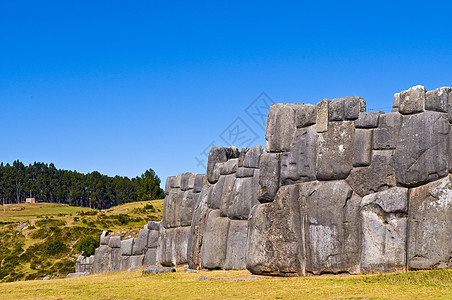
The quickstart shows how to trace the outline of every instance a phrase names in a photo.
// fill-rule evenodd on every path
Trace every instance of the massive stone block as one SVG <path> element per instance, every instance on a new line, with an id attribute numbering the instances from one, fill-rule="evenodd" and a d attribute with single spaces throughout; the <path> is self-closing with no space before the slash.
<path id="1" fill-rule="evenodd" d="M 157 248 L 148 248 L 146 251 L 143 261 L 143 265 L 146 266 L 153 265 L 157 264 Z"/>
<path id="2" fill-rule="evenodd" d="M 422 86 L 418 85 L 410 88 L 409 90 L 401 92 L 398 96 L 400 100 L 399 112 L 403 114 L 411 114 L 420 112 L 424 111 L 425 99 L 426 89 Z"/>
<path id="3" fill-rule="evenodd" d="M 132 255 L 132 252 L 134 239 L 130 238 L 132 239 L 122 240 L 121 243 L 121 255 L 124 256 L 128 256 Z"/>
<path id="4" fill-rule="evenodd" d="M 360 97 L 356 96 L 348 96 L 344 98 L 344 120 L 354 120 L 358 119 L 360 113 L 365 112 L 366 110 L 366 103 L 364 99 Z"/>
<path id="5" fill-rule="evenodd" d="M 149 234 L 149 230 L 147 229 L 141 229 L 137 238 L 134 238 L 134 240 L 132 248 L 132 255 L 140 255 L 144 253 L 147 246 Z"/>
<path id="6" fill-rule="evenodd" d="M 283 153 L 281 156 L 281 181 L 283 185 L 291 184 L 297 181 L 306 181 L 315 180 L 316 169 L 317 141 L 317 134 L 314 126 L 309 126 L 311 127 L 298 128 L 291 146 L 291 151 L 288 153 Z"/>
<path id="7" fill-rule="evenodd" d="M 344 118 L 344 98 L 338 98 L 331 100 L 328 104 L 328 120 L 331 121 L 342 121 Z"/>
<path id="8" fill-rule="evenodd" d="M 254 206 L 250 216 L 249 225 L 248 244 L 246 264 L 247 269 L 254 274 L 261 274 L 287 276 L 292 276 L 304 273 L 304 266 L 301 227 L 301 219 L 298 200 L 299 194 L 299 189 L 297 184 L 292 185 L 282 186 L 279 190 L 274 202 L 262 204 Z"/>
<path id="9" fill-rule="evenodd" d="M 376 128 L 378 127 L 379 119 L 380 115 L 385 113 L 381 111 L 371 111 L 369 112 L 360 112 L 357 120 L 355 120 L 354 124 L 356 128 L 367 128 L 365 129 L 372 128 Z"/>
<path id="10" fill-rule="evenodd" d="M 198 269 L 202 268 L 201 263 L 201 248 L 202 244 L 203 234 L 205 232 L 207 215 L 209 211 L 207 203 L 211 193 L 212 187 L 205 185 L 200 193 L 199 200 L 196 204 L 192 220 L 192 224 L 190 228 L 190 232 L 187 249 L 187 259 L 189 264 L 189 268 L 194 269 Z"/>
<path id="11" fill-rule="evenodd" d="M 190 226 L 191 224 L 193 214 L 194 206 L 194 194 L 191 190 L 187 190 L 189 191 L 184 192 L 183 196 L 182 201 L 180 204 L 180 208 L 179 208 L 181 212 L 179 215 L 180 215 L 180 221 L 178 224 L 181 226 Z"/>
<path id="12" fill-rule="evenodd" d="M 354 126 L 352 121 L 345 121 L 343 122 L 330 122 L 327 132 L 319 134 L 318 140 L 316 164 L 316 178 L 319 180 L 329 180 L 346 179 L 352 169 L 353 146 L 354 134 Z"/>
<path id="13" fill-rule="evenodd" d="M 372 130 L 362 129 L 356 129 L 354 136 L 353 159 L 353 167 L 364 166 L 368 166 L 371 164 L 372 146 Z"/>
<path id="14" fill-rule="evenodd" d="M 157 249 L 157 261 L 161 264 L 165 266 L 175 266 L 183 264 L 187 262 L 187 254 L 188 242 L 190 234 L 190 227 L 180 227 L 178 228 L 172 228 L 168 229 L 162 228 L 159 235 L 159 245 Z"/>
<path id="15" fill-rule="evenodd" d="M 214 147 L 210 150 L 209 154 L 207 168 L 207 178 L 210 183 L 214 183 L 218 181 L 220 175 L 215 172 L 215 165 L 218 163 L 226 162 L 227 160 L 227 156 L 226 151 L 224 147 Z"/>
<path id="16" fill-rule="evenodd" d="M 243 161 L 243 167 L 252 168 L 258 168 L 259 166 L 260 157 L 263 152 L 262 146 L 258 145 L 260 146 L 255 146 L 251 148 L 247 151 Z"/>
<path id="17" fill-rule="evenodd" d="M 223 195 L 223 189 L 226 176 L 220 176 L 219 180 L 213 185 L 211 190 L 212 190 L 207 203 L 210 209 L 220 209 Z"/>
<path id="18" fill-rule="evenodd" d="M 207 222 L 204 233 L 202 238 L 201 259 L 201 264 L 203 268 L 214 269 L 218 269 L 222 266 L 226 256 L 227 242 L 228 233 L 230 220 L 227 218 L 220 216 L 220 210 L 210 210 L 207 216 Z"/>
<path id="19" fill-rule="evenodd" d="M 253 178 L 237 178 L 234 183 L 234 185 L 229 197 L 230 201 L 228 202 L 229 206 L 227 209 L 227 216 L 231 219 L 236 219 L 247 220 L 252 207 L 260 202 L 257 201 L 257 185 L 253 185 Z"/>
<path id="20" fill-rule="evenodd" d="M 233 173 L 232 175 L 225 176 L 224 181 L 222 194 L 220 208 L 220 213 L 222 217 L 226 217 L 230 215 L 233 215 L 233 211 L 231 209 L 233 205 L 234 201 L 234 197 L 232 195 L 236 180 L 236 178 Z M 248 169 L 247 167 L 247 170 L 252 170 L 254 175 L 254 169 Z M 257 197 L 257 193 L 256 191 L 255 197 Z M 241 177 L 240 180 L 242 179 Z"/>
<path id="21" fill-rule="evenodd" d="M 226 175 L 231 174 L 236 172 L 238 167 L 238 158 L 232 158 L 234 159 L 229 159 L 227 162 L 223 163 L 222 167 L 220 170 L 220 175 Z"/>
<path id="22" fill-rule="evenodd" d="M 306 104 L 299 106 L 296 110 L 296 127 L 299 128 L 308 126 L 312 125 L 316 123 L 316 115 L 317 117 L 316 110 L 316 106 L 311 104 Z"/>
<path id="23" fill-rule="evenodd" d="M 414 115 L 404 116 L 396 149 L 394 152 L 394 158 L 396 179 L 399 184 L 405 186 L 414 186 L 438 179 L 447 175 L 448 171 L 449 145 L 449 129 L 448 122 L 444 114 L 428 111 Z"/>
<path id="24" fill-rule="evenodd" d="M 364 167 L 354 168 L 346 180 L 357 194 L 361 196 L 380 191 L 396 186 L 394 165 L 392 156 L 393 150 L 374 150 L 372 153 L 371 165 L 368 167 Z"/>
<path id="25" fill-rule="evenodd" d="M 452 267 L 452 185 L 450 176 L 444 178 L 416 188 L 411 189 L 409 202 L 408 227 L 408 268 L 413 269 L 423 269 Z"/>
<path id="26" fill-rule="evenodd" d="M 119 236 L 111 236 L 109 240 L 109 242 L 108 246 L 111 248 L 120 248 L 121 246 L 121 238 L 123 237 Z"/>
<path id="27" fill-rule="evenodd" d="M 402 116 L 396 112 L 392 112 L 394 113 L 382 114 L 379 117 L 379 124 L 378 129 L 374 129 L 373 140 L 373 149 L 380 150 L 386 150 L 395 149 L 397 143 L 399 138 L 399 133 L 401 125 L 402 120 Z"/>
<path id="28" fill-rule="evenodd" d="M 248 230 L 248 220 L 231 220 L 228 232 L 226 254 L 225 260 L 221 268 L 227 270 L 231 269 L 235 270 L 246 269 L 246 257 Z"/>
<path id="29" fill-rule="evenodd" d="M 111 253 L 111 248 L 106 245 L 101 245 L 100 247 L 95 250 L 93 266 L 92 267 L 91 273 L 94 274 L 109 272 L 110 271 Z"/>
<path id="30" fill-rule="evenodd" d="M 261 155 L 259 167 L 260 171 L 259 180 L 259 185 L 258 200 L 262 203 L 274 201 L 273 200 L 279 187 L 280 177 L 280 154 L 272 153 L 264 153 Z"/>
<path id="31" fill-rule="evenodd" d="M 432 91 L 428 91 L 426 94 L 425 103 L 425 109 L 428 110 L 442 112 L 447 113 L 449 104 L 450 103 L 452 102 L 452 88 L 448 87 L 442 87 Z"/>
<path id="32" fill-rule="evenodd" d="M 282 152 L 289 151 L 295 129 L 295 115 L 294 106 L 289 104 L 274 104 L 270 107 L 267 119 L 265 135 L 265 150 L 268 152 Z"/>
<path id="33" fill-rule="evenodd" d="M 158 245 L 158 236 L 159 232 L 156 230 L 150 230 L 149 233 L 148 237 L 147 246 L 149 248 L 156 248 Z"/>
<path id="34" fill-rule="evenodd" d="M 182 174 L 181 179 L 181 185 L 180 189 L 183 191 L 186 191 L 194 188 L 195 178 L 196 180 L 196 174 L 190 173 L 189 172 L 187 173 Z"/>
<path id="35" fill-rule="evenodd" d="M 180 190 L 173 190 L 165 199 L 163 207 L 162 220 L 162 224 L 165 228 L 169 228 L 176 227 L 180 226 L 181 214 L 186 212 L 181 212 L 181 205 L 184 196 L 184 192 Z"/>
<path id="36" fill-rule="evenodd" d="M 300 184 L 300 203 L 303 223 L 302 230 L 305 241 L 305 250 L 306 272 L 310 272 L 315 274 L 328 273 L 338 273 L 342 272 L 359 273 L 359 210 L 361 198 L 352 193 L 350 186 L 344 181 L 329 181 L 327 182 L 313 182 Z"/>
<path id="37" fill-rule="evenodd" d="M 325 99 L 316 104 L 316 131 L 319 133 L 325 132 L 328 130 L 329 120 L 328 122 L 329 115 L 328 111 L 329 105 L 327 104 L 331 101 L 327 99 Z"/>
<path id="38" fill-rule="evenodd" d="M 406 267 L 406 243 L 407 221 L 408 199 L 408 191 L 406 188 L 397 187 L 363 197 L 361 204 L 362 208 L 361 213 L 362 246 L 361 247 L 361 272 L 368 273 L 403 271 Z"/>
<path id="39" fill-rule="evenodd" d="M 195 180 L 193 190 L 194 193 L 198 193 L 201 192 L 204 183 L 205 175 L 203 174 L 197 174 L 195 178 Z"/>

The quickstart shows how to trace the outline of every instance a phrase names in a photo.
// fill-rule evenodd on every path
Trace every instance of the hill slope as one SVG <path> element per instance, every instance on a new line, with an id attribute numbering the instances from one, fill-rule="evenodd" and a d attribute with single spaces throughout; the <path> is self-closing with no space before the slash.
<path id="1" fill-rule="evenodd" d="M 48 276 L 55 278 L 62 278 L 67 274 L 74 271 L 76 257 L 81 254 L 74 247 L 82 237 L 91 236 L 97 241 L 102 230 L 109 230 L 126 237 L 132 237 L 136 235 L 139 229 L 150 220 L 161 220 L 163 200 L 150 201 L 129 203 L 106 210 L 99 211 L 88 208 L 49 203 L 27 204 L 12 204 L 1 207 L 0 214 L 0 281 L 12 281 L 28 279 L 36 279 Z"/>

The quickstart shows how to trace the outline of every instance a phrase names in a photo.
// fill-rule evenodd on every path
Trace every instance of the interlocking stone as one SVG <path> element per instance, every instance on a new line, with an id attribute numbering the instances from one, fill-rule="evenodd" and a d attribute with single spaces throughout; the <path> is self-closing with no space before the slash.
<path id="1" fill-rule="evenodd" d="M 316 115 L 317 117 L 316 110 L 316 106 L 311 104 L 306 104 L 299 106 L 297 110 L 296 111 L 296 127 L 299 128 L 308 126 L 312 125 L 316 123 Z"/>
<path id="2" fill-rule="evenodd" d="M 354 136 L 353 159 L 353 167 L 365 166 L 369 166 L 371 164 L 372 146 L 372 131 L 363 129 L 356 129 Z"/>
<path id="3" fill-rule="evenodd" d="M 270 108 L 268 115 L 266 128 L 265 135 L 265 150 L 268 152 L 282 152 L 289 151 L 295 129 L 295 112 L 293 106 L 286 104 L 273 104 Z"/>
<path id="4" fill-rule="evenodd" d="M 404 116 L 403 118 L 398 141 L 394 154 L 394 160 L 395 172 L 397 183 L 403 186 L 415 186 L 429 182 L 448 175 L 449 141 L 449 126 L 445 114 L 428 111 L 419 114 Z"/>
<path id="5" fill-rule="evenodd" d="M 354 120 L 358 119 L 360 113 L 365 112 L 366 110 L 366 103 L 364 99 L 360 97 L 356 96 L 348 96 L 344 98 L 344 120 Z"/>
<path id="6" fill-rule="evenodd" d="M 252 168 L 258 168 L 259 166 L 260 157 L 263 152 L 262 146 L 258 145 L 260 146 L 255 146 L 249 149 L 246 154 L 243 163 L 243 167 Z"/>
<path id="7" fill-rule="evenodd" d="M 451 240 L 452 234 L 452 185 L 450 176 L 444 178 L 416 188 L 411 189 L 409 203 L 408 224 L 408 248 L 407 250 L 408 268 L 413 269 L 452 268 L 452 244 Z"/>
<path id="8" fill-rule="evenodd" d="M 316 131 L 319 133 L 326 132 L 328 129 L 329 119 L 328 121 L 329 116 L 328 109 L 330 100 L 326 99 L 324 99 L 316 105 Z"/>
<path id="9" fill-rule="evenodd" d="M 425 100 L 426 96 L 426 89 L 422 86 L 418 85 L 413 87 L 406 91 L 401 92 L 398 97 L 400 98 L 399 111 L 402 114 L 411 114 L 420 112 L 424 111 Z"/>
<path id="10" fill-rule="evenodd" d="M 215 166 L 217 163 L 226 162 L 227 160 L 227 156 L 226 151 L 224 147 L 213 147 L 210 151 L 209 153 L 207 169 L 207 178 L 210 183 L 214 183 L 218 181 L 219 174 L 215 174 Z"/>
<path id="11" fill-rule="evenodd" d="M 343 122 L 332 122 L 329 124 L 328 131 L 319 134 L 317 145 L 316 170 L 316 178 L 319 180 L 329 180 L 346 179 L 352 169 L 353 146 L 354 134 L 354 126 L 352 121 L 345 121 Z"/>
<path id="12" fill-rule="evenodd" d="M 222 269 L 231 270 L 229 269 L 235 270 L 246 269 L 246 247 L 248 231 L 248 220 L 231 220 L 228 232 L 226 254 L 225 260 L 222 266 Z"/>
<path id="13" fill-rule="evenodd" d="M 220 210 L 211 210 L 208 214 L 207 219 L 207 223 L 203 237 L 201 252 L 201 263 L 204 268 L 212 269 L 216 269 L 222 266 L 226 256 L 227 239 L 229 227 L 230 222 L 228 218 L 222 217 L 220 215 Z"/>
<path id="14" fill-rule="evenodd" d="M 190 173 L 189 172 L 187 173 L 182 174 L 181 179 L 181 185 L 180 189 L 183 191 L 186 191 L 194 188 L 195 178 L 196 178 L 196 174 Z"/>
<path id="15" fill-rule="evenodd" d="M 328 120 L 331 121 L 340 121 L 344 120 L 344 98 L 338 98 L 331 100 L 328 104 Z"/>
<path id="16" fill-rule="evenodd" d="M 124 256 L 128 256 L 132 255 L 133 241 L 134 241 L 132 237 L 131 239 L 123 240 L 121 242 L 121 255 Z"/>
<path id="17" fill-rule="evenodd" d="M 425 103 L 425 109 L 428 110 L 446 113 L 448 112 L 448 107 L 450 102 L 451 104 L 452 100 L 452 88 L 448 87 L 442 87 L 432 91 L 428 91 L 426 94 Z"/>
<path id="18" fill-rule="evenodd" d="M 279 187 L 280 175 L 280 154 L 272 153 L 265 153 L 265 152 L 261 155 L 259 169 L 260 169 L 258 199 L 261 203 L 274 201 L 273 199 Z"/>
<path id="19" fill-rule="evenodd" d="M 402 118 L 400 114 L 396 112 L 392 112 L 394 113 L 382 114 L 379 117 L 379 124 L 378 129 L 375 129 L 373 135 L 373 149 L 380 150 L 384 150 L 395 149 L 397 143 L 399 138 L 399 133 L 402 121 Z"/>
<path id="20" fill-rule="evenodd" d="M 371 111 L 369 112 L 360 112 L 359 115 L 358 119 L 354 121 L 354 124 L 356 128 L 367 128 L 365 129 L 372 128 L 376 128 L 378 127 L 379 119 L 380 115 L 385 113 L 381 111 Z"/>
<path id="21" fill-rule="evenodd" d="M 362 235 L 361 258 L 361 272 L 366 273 L 391 272 L 406 270 L 406 240 L 407 220 L 408 198 L 408 189 L 399 187 L 395 187 L 390 189 L 363 197 L 361 204 L 362 208 L 361 213 Z"/>

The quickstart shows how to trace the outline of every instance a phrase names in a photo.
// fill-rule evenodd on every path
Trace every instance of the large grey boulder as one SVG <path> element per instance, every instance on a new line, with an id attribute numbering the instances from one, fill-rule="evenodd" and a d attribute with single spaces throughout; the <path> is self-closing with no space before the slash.
<path id="1" fill-rule="evenodd" d="M 298 107 L 297 106 L 296 113 L 296 127 L 299 128 L 308 126 L 312 125 L 316 123 L 316 115 L 317 117 L 316 110 L 316 106 L 311 104 L 305 104 Z"/>
<path id="2" fill-rule="evenodd" d="M 252 168 L 239 167 L 237 170 L 236 177 L 239 178 L 252 177 L 254 174 L 254 169 Z"/>
<path id="3" fill-rule="evenodd" d="M 109 240 L 108 246 L 112 248 L 120 248 L 121 246 L 121 241 L 122 237 L 120 236 L 111 236 Z"/>
<path id="4" fill-rule="evenodd" d="M 148 237 L 147 246 L 149 248 L 156 248 L 158 245 L 159 232 L 156 230 L 150 230 L 149 233 Z"/>
<path id="5" fill-rule="evenodd" d="M 196 174 L 195 174 L 188 172 L 181 175 L 181 185 L 180 189 L 183 191 L 186 191 L 194 188 L 195 178 L 196 180 Z"/>
<path id="6" fill-rule="evenodd" d="M 179 225 L 182 226 L 190 226 L 191 224 L 193 214 L 194 206 L 194 194 L 192 190 L 188 190 L 184 192 L 183 196 L 182 201 L 180 204 L 180 212 L 179 217 L 180 215 L 180 220 Z"/>
<path id="7" fill-rule="evenodd" d="M 220 176 L 219 180 L 212 186 L 211 192 L 207 203 L 210 209 L 220 209 L 223 196 L 223 189 L 226 177 L 227 176 Z"/>
<path id="8" fill-rule="evenodd" d="M 281 154 L 281 181 L 282 185 L 291 184 L 298 181 L 308 181 L 315 180 L 316 172 L 317 139 L 317 134 L 314 126 L 310 126 L 308 127 L 296 129 L 295 137 L 292 143 L 290 152 Z"/>
<path id="9" fill-rule="evenodd" d="M 331 180 L 346 179 L 352 169 L 353 148 L 354 134 L 354 126 L 352 121 L 344 121 L 342 122 L 330 122 L 327 131 L 319 134 L 317 146 L 316 169 L 316 178 L 319 180 Z"/>
<path id="10" fill-rule="evenodd" d="M 365 166 L 369 166 L 371 164 L 372 146 L 372 130 L 362 129 L 356 129 L 354 136 L 353 159 L 353 167 Z"/>
<path id="11" fill-rule="evenodd" d="M 207 203 L 212 187 L 205 185 L 200 193 L 199 200 L 196 204 L 192 220 L 192 224 L 190 228 L 190 231 L 187 249 L 187 257 L 189 268 L 194 269 L 201 269 L 201 249 L 203 237 L 203 233 L 205 232 L 207 215 L 209 211 Z"/>
<path id="12" fill-rule="evenodd" d="M 277 103 L 279 104 L 274 104 L 270 107 L 267 119 L 265 134 L 265 148 L 266 152 L 284 152 L 290 150 L 290 144 L 291 144 L 296 126 L 295 125 L 295 114 L 294 105 Z"/>
<path id="13" fill-rule="evenodd" d="M 302 226 L 305 238 L 304 250 L 305 249 L 306 272 L 317 274 L 325 273 L 339 273 L 343 272 L 354 273 L 359 273 L 359 246 L 360 242 L 359 235 L 360 224 L 359 219 L 359 211 L 361 198 L 355 194 L 352 194 L 352 188 L 344 181 L 329 181 L 327 182 L 312 182 L 300 184 L 300 194 L 302 218 L 304 222 Z"/>
<path id="14" fill-rule="evenodd" d="M 250 168 L 258 168 L 259 166 L 260 157 L 263 152 L 262 146 L 258 145 L 251 148 L 247 151 L 243 161 L 243 167 Z"/>
<path id="15" fill-rule="evenodd" d="M 329 111 L 328 113 L 330 99 L 329 101 L 327 98 L 316 104 L 316 131 L 319 133 L 325 132 L 328 130 L 329 120 Z"/>
<path id="16" fill-rule="evenodd" d="M 382 114 L 379 117 L 379 124 L 378 129 L 374 129 L 373 140 L 373 149 L 380 150 L 384 150 L 395 149 L 397 143 L 399 138 L 399 133 L 401 125 L 402 120 L 402 116 L 396 112 L 392 112 L 394 113 Z"/>
<path id="17" fill-rule="evenodd" d="M 227 203 L 230 203 L 229 207 L 225 208 L 227 211 L 227 216 L 231 219 L 247 220 L 252 207 L 260 202 L 257 201 L 257 185 L 253 185 L 253 178 L 238 178 L 234 181 L 234 185 L 229 197 L 230 201 Z"/>
<path id="18" fill-rule="evenodd" d="M 227 242 L 226 255 L 223 265 L 221 267 L 226 270 L 240 270 L 246 268 L 246 256 L 248 229 L 248 220 L 231 220 L 228 232 Z"/>
<path id="19" fill-rule="evenodd" d="M 449 146 L 449 126 L 447 118 L 445 114 L 428 111 L 425 112 L 413 115 L 404 116 L 403 118 L 396 149 L 394 152 L 394 159 L 396 179 L 399 184 L 403 186 L 416 186 L 446 176 L 448 172 Z"/>
<path id="20" fill-rule="evenodd" d="M 121 249 L 119 248 L 112 248 L 111 251 L 111 257 L 110 268 L 110 272 L 120 271 L 121 255 Z"/>
<path id="21" fill-rule="evenodd" d="M 227 241 L 229 226 L 229 219 L 220 216 L 220 210 L 210 210 L 207 216 L 205 231 L 202 236 L 202 246 L 200 256 L 202 268 L 213 269 L 217 269 L 222 266 L 226 256 Z"/>
<path id="22" fill-rule="evenodd" d="M 106 245 L 102 245 L 95 250 L 93 266 L 92 265 L 91 273 L 94 274 L 109 272 L 110 268 L 111 256 L 111 248 Z"/>
<path id="23" fill-rule="evenodd" d="M 188 243 L 190 232 L 190 227 L 179 227 L 177 228 L 161 229 L 159 239 L 159 245 L 157 251 L 158 263 L 159 263 L 165 266 L 176 266 L 187 263 L 187 253 Z"/>
<path id="24" fill-rule="evenodd" d="M 144 255 L 135 255 L 129 257 L 130 266 L 129 268 L 131 271 L 139 269 L 143 267 L 143 265 Z"/>
<path id="25" fill-rule="evenodd" d="M 347 179 L 346 179 L 352 188 L 358 195 L 363 196 L 389 188 L 396 186 L 394 165 L 392 156 L 393 150 L 374 150 L 372 153 L 371 165 L 368 167 L 362 167 L 354 168 Z"/>
<path id="26" fill-rule="evenodd" d="M 211 183 L 216 183 L 219 178 L 219 172 L 218 175 L 215 171 L 215 165 L 218 163 L 226 162 L 227 160 L 227 156 L 226 151 L 224 147 L 214 147 L 210 150 L 209 154 L 207 168 L 207 180 Z"/>
<path id="27" fill-rule="evenodd" d="M 223 186 L 222 194 L 221 196 L 220 213 L 222 217 L 225 217 L 234 213 L 230 212 L 231 208 L 232 207 L 234 202 L 234 198 L 232 196 L 236 180 L 236 177 L 233 174 L 225 176 Z M 254 169 L 247 168 L 247 170 L 252 170 L 254 175 Z M 256 192 L 256 198 L 257 196 L 257 190 Z"/>
<path id="28" fill-rule="evenodd" d="M 372 128 L 376 128 L 378 127 L 379 119 L 380 115 L 385 113 L 382 111 L 372 111 L 368 112 L 360 112 L 359 115 L 358 119 L 354 121 L 354 124 L 356 128 L 363 128 L 367 129 Z"/>
<path id="29" fill-rule="evenodd" d="M 110 236 L 108 234 L 110 233 L 107 231 L 103 231 L 100 237 L 100 245 L 108 245 L 109 243 Z"/>
<path id="30" fill-rule="evenodd" d="M 261 155 L 259 167 L 260 171 L 259 176 L 259 185 L 258 200 L 262 203 L 274 201 L 273 200 L 279 187 L 280 177 L 280 154 L 274 153 L 267 153 L 265 152 Z"/>
<path id="31" fill-rule="evenodd" d="M 409 90 L 401 92 L 398 96 L 400 100 L 399 107 L 399 112 L 403 114 L 411 114 L 420 112 L 424 111 L 425 99 L 426 89 L 422 86 L 418 85 L 410 88 Z"/>
<path id="32" fill-rule="evenodd" d="M 452 105 L 452 88 L 448 87 L 442 87 L 432 91 L 428 91 L 426 94 L 425 103 L 425 109 L 428 110 L 446 113 L 448 112 L 449 103 L 451 103 Z"/>
<path id="33" fill-rule="evenodd" d="M 331 121 L 340 121 L 344 120 L 344 98 L 338 98 L 331 100 L 328 104 L 328 120 Z"/>
<path id="34" fill-rule="evenodd" d="M 452 185 L 450 175 L 444 178 L 419 187 L 411 189 L 409 202 L 408 246 L 407 252 L 408 268 L 414 269 L 448 268 L 452 267 L 452 196 Z"/>
<path id="35" fill-rule="evenodd" d="M 175 189 L 166 197 L 163 205 L 162 220 L 162 225 L 166 228 L 180 227 L 180 223 L 181 217 L 181 213 L 186 213 L 181 211 L 181 206 L 184 196 L 184 192 L 178 189 Z"/>
<path id="36" fill-rule="evenodd" d="M 121 255 L 124 256 L 128 256 L 132 255 L 133 244 L 134 240 L 132 237 L 131 239 L 123 240 L 121 242 Z"/>
<path id="37" fill-rule="evenodd" d="M 140 255 L 144 253 L 147 246 L 148 241 L 149 231 L 148 229 L 141 229 L 137 238 L 134 238 L 132 249 L 132 255 Z"/>
<path id="38" fill-rule="evenodd" d="M 156 222 L 158 221 L 149 221 L 148 224 L 147 228 L 150 230 L 157 230 L 157 232 L 160 228 L 160 223 L 161 225 L 160 221 Z"/>
<path id="39" fill-rule="evenodd" d="M 238 167 L 238 158 L 232 158 L 234 159 L 229 159 L 227 162 L 223 163 L 222 167 L 220 170 L 220 175 L 227 175 L 232 174 L 236 172 Z"/>
<path id="40" fill-rule="evenodd" d="M 366 103 L 364 99 L 360 97 L 356 96 L 348 96 L 344 98 L 344 120 L 354 120 L 358 119 L 360 113 L 365 112 L 366 110 Z"/>
<path id="41" fill-rule="evenodd" d="M 155 265 L 157 262 L 157 248 L 148 248 L 146 251 L 143 261 L 143 265 L 147 266 L 151 265 Z"/>
<path id="42" fill-rule="evenodd" d="M 299 193 L 298 184 L 282 186 L 279 190 L 274 201 L 270 203 L 261 204 L 254 206 L 251 213 L 249 223 L 248 244 L 246 263 L 247 269 L 254 274 L 268 275 L 291 276 L 300 274 L 304 274 L 304 254 L 302 245 L 303 237 L 302 235 L 300 210 L 298 201 Z"/>
<path id="43" fill-rule="evenodd" d="M 154 266 L 150 266 L 142 271 L 142 273 L 143 275 L 148 274 L 155 274 L 171 272 L 176 272 L 176 269 L 173 267 L 164 267 Z"/>
<path id="44" fill-rule="evenodd" d="M 407 222 L 408 200 L 408 189 L 400 187 L 395 187 L 390 189 L 365 196 L 362 200 L 361 219 L 362 240 L 361 251 L 361 272 L 366 273 L 391 272 L 406 270 L 406 240 Z"/>
<path id="45" fill-rule="evenodd" d="M 203 174 L 197 174 L 195 178 L 193 190 L 194 193 L 198 193 L 201 192 L 204 183 L 205 175 Z"/>

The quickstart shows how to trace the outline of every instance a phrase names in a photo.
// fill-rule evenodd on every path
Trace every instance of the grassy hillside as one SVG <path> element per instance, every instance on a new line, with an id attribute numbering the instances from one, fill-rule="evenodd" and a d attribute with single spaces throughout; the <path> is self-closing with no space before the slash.
<path id="1" fill-rule="evenodd" d="M 126 237 L 135 237 L 141 227 L 150 220 L 161 220 L 163 200 L 150 201 L 129 203 L 103 211 L 93 210 L 89 208 L 47 203 L 27 204 L 14 204 L 0 207 L 0 282 L 30 279 L 37 279 L 47 276 L 54 278 L 60 278 L 74 271 L 75 261 L 79 253 L 74 247 L 83 236 L 93 236 L 97 241 L 102 230 L 109 230 Z"/>
<path id="2" fill-rule="evenodd" d="M 329 275 L 300 278 L 260 277 L 254 280 L 242 281 L 196 281 L 200 275 L 212 278 L 220 278 L 247 277 L 250 273 L 246 271 L 219 271 L 192 273 L 184 273 L 182 268 L 178 272 L 154 275 L 141 275 L 139 271 L 101 274 L 78 278 L 5 283 L 0 284 L 0 299 L 234 299 L 388 299 L 452 299 L 452 270 L 424 271 L 394 274 L 362 276 Z"/>

